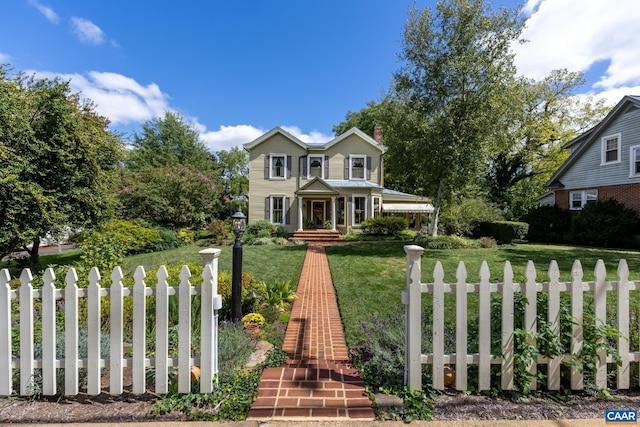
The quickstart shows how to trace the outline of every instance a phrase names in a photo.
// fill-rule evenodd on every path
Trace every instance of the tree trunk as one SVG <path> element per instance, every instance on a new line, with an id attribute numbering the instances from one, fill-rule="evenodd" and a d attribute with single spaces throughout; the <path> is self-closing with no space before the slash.
<path id="1" fill-rule="evenodd" d="M 442 202 L 443 194 L 444 194 L 445 182 L 444 180 L 441 180 L 439 184 L 438 191 L 436 198 L 434 202 L 434 211 L 432 217 L 430 231 L 431 236 L 437 237 L 438 233 L 438 226 L 439 214 Z"/>
<path id="2" fill-rule="evenodd" d="M 27 247 L 23 248 L 30 254 L 30 267 L 37 271 L 40 269 L 39 250 L 40 244 L 40 240 L 39 236 L 35 236 L 33 240 L 31 250 Z"/>

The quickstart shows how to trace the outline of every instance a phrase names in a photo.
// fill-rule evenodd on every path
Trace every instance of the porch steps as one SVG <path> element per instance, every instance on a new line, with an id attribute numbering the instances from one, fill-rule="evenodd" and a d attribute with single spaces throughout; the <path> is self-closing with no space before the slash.
<path id="1" fill-rule="evenodd" d="M 301 240 L 312 242 L 336 242 L 340 241 L 340 233 L 337 231 L 328 230 L 324 229 L 316 229 L 314 230 L 309 230 L 297 231 L 293 233 L 292 239 Z"/>

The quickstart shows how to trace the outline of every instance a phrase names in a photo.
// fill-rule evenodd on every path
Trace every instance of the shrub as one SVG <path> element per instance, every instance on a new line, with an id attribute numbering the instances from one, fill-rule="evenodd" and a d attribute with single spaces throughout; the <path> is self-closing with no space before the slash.
<path id="1" fill-rule="evenodd" d="M 252 245 L 271 245 L 274 243 L 272 239 L 269 237 L 258 237 L 253 241 Z"/>
<path id="2" fill-rule="evenodd" d="M 78 338 L 78 354 L 79 358 L 83 359 L 88 357 L 88 331 L 80 328 Z M 110 342 L 109 335 L 102 332 L 100 334 L 100 358 L 108 358 L 110 354 Z M 65 336 L 63 332 L 56 336 L 56 359 L 65 359 Z M 65 380 L 64 369 L 58 368 L 56 371 L 56 378 L 57 394 L 62 396 L 65 392 Z M 37 394 L 42 390 L 42 370 L 37 368 L 31 381 L 32 390 Z M 86 368 L 80 368 L 78 374 L 79 386 L 86 386 L 88 373 Z M 37 342 L 34 346 L 34 356 L 37 360 L 42 358 L 42 342 Z"/>
<path id="3" fill-rule="evenodd" d="M 585 205 L 581 211 L 572 218 L 570 230 L 567 237 L 570 243 L 593 246 L 614 247 L 633 247 L 636 241 L 634 237 L 639 231 L 639 219 L 636 213 L 613 199 L 603 201 L 598 201 Z"/>
<path id="4" fill-rule="evenodd" d="M 515 240 L 522 240 L 526 236 L 529 226 L 528 224 L 523 222 L 501 221 L 497 221 L 493 222 L 483 222 L 478 225 L 476 232 L 478 236 L 490 236 L 495 238 L 499 243 L 509 243 Z"/>
<path id="5" fill-rule="evenodd" d="M 476 248 L 480 247 L 478 241 L 476 241 L 457 236 L 428 236 L 418 233 L 414 239 L 414 243 L 427 249 L 463 249 Z"/>
<path id="6" fill-rule="evenodd" d="M 384 235 L 395 236 L 399 234 L 409 226 L 405 218 L 388 216 L 390 217 L 371 217 L 362 222 L 361 228 L 363 233 L 373 235 Z"/>
<path id="7" fill-rule="evenodd" d="M 116 266 L 121 264 L 126 254 L 125 246 L 114 236 L 101 233 L 94 231 L 87 231 L 82 233 L 81 239 L 78 246 L 81 251 L 81 258 L 83 266 L 87 268 L 96 267 L 102 272 L 109 272 Z"/>
<path id="8" fill-rule="evenodd" d="M 571 212 L 562 209 L 556 205 L 540 206 L 528 213 L 522 220 L 529 224 L 529 228 L 526 237 L 527 240 L 536 242 L 557 243 L 561 243 L 565 241 L 565 235 L 569 230 L 571 222 Z"/>
<path id="9" fill-rule="evenodd" d="M 287 239 L 289 237 L 289 233 L 284 227 L 279 225 L 279 226 L 276 227 L 275 232 L 275 237 Z"/>
<path id="10" fill-rule="evenodd" d="M 440 217 L 440 224 L 444 229 L 446 234 L 453 235 L 470 237 L 474 235 L 474 231 L 481 222 L 499 221 L 504 219 L 499 209 L 494 205 L 483 199 L 476 198 L 470 199 L 462 199 L 449 204 L 443 208 Z"/>
<path id="11" fill-rule="evenodd" d="M 217 242 L 221 242 L 224 240 L 229 238 L 233 233 L 229 224 L 222 220 L 218 219 L 212 219 L 210 223 L 207 225 L 207 229 L 211 234 L 216 241 Z"/>
<path id="12" fill-rule="evenodd" d="M 245 235 L 251 235 L 255 237 L 271 237 L 276 231 L 276 226 L 268 220 L 260 220 L 253 223 L 247 225 L 245 232 Z"/>
<path id="13" fill-rule="evenodd" d="M 155 245 L 154 251 L 160 251 L 180 247 L 185 244 L 184 240 L 180 238 L 179 234 L 174 230 L 166 228 L 158 228 L 157 230 L 162 238 L 161 242 Z"/>

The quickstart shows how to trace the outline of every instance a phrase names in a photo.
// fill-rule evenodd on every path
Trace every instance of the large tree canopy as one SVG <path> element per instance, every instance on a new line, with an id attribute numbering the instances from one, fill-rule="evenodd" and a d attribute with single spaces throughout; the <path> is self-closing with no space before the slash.
<path id="1" fill-rule="evenodd" d="M 496 12 L 482 0 L 446 0 L 438 3 L 435 17 L 430 8 L 411 11 L 405 27 L 404 44 L 401 57 L 406 63 L 395 75 L 389 99 L 392 122 L 385 131 L 385 143 L 389 148 L 388 163 L 393 170 L 404 166 L 408 179 L 420 194 L 434 196 L 434 210 L 431 232 L 436 234 L 439 210 L 443 203 L 453 195 L 456 190 L 476 180 L 486 162 L 488 138 L 495 130 L 501 97 L 508 88 L 516 72 L 510 50 L 510 44 L 518 39 L 524 24 L 519 17 L 519 9 L 502 9 Z"/>
<path id="2" fill-rule="evenodd" d="M 133 148 L 129 153 L 126 160 L 126 165 L 129 170 L 134 171 L 147 170 L 153 168 L 173 166 L 177 164 L 194 168 L 201 171 L 211 171 L 216 169 L 216 159 L 201 140 L 199 134 L 193 126 L 186 122 L 184 118 L 177 113 L 166 111 L 164 117 L 157 117 L 143 124 L 141 132 L 134 134 Z"/>
<path id="3" fill-rule="evenodd" d="M 120 136 L 107 130 L 108 120 L 98 115 L 90 102 L 81 102 L 78 96 L 72 93 L 68 83 L 57 79 L 38 79 L 18 73 L 13 75 L 5 67 L 0 67 L 0 219 L 0 255 L 4 255 L 19 247 L 28 249 L 34 266 L 39 264 L 38 251 L 41 239 L 48 235 L 57 235 L 64 227 L 79 228 L 92 227 L 113 213 L 112 180 L 123 154 Z"/>
<path id="4" fill-rule="evenodd" d="M 155 118 L 143 125 L 142 132 L 134 136 L 133 148 L 128 154 L 125 164 L 126 168 L 122 172 L 120 189 L 118 193 L 122 207 L 121 215 L 127 219 L 144 219 L 152 224 L 168 227 L 201 227 L 208 220 L 225 212 L 225 199 L 220 180 L 220 170 L 216 158 L 207 148 L 200 138 L 198 132 L 177 113 L 166 112 L 163 118 Z"/>

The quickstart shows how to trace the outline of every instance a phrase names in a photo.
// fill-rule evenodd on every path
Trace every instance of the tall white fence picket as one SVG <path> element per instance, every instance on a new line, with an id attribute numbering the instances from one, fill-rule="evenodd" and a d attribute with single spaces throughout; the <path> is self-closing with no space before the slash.
<path id="1" fill-rule="evenodd" d="M 630 363 L 640 362 L 640 351 L 629 351 L 630 321 L 629 291 L 640 290 L 640 281 L 630 281 L 627 263 L 624 259 L 619 262 L 616 281 L 606 281 L 606 270 L 603 260 L 598 260 L 594 272 L 594 282 L 584 282 L 581 261 L 574 261 L 571 282 L 559 282 L 560 274 L 557 262 L 551 261 L 548 272 L 549 282 L 537 282 L 535 266 L 531 260 L 526 266 L 524 283 L 513 283 L 514 274 L 510 262 L 505 262 L 501 283 L 491 283 L 488 265 L 484 261 L 479 272 L 479 283 L 468 283 L 466 267 L 461 261 L 457 269 L 455 283 L 445 283 L 443 266 L 438 261 L 435 266 L 432 283 L 422 283 L 421 260 L 424 248 L 408 244 L 404 248 L 407 255 L 407 287 L 401 295 L 406 310 L 405 365 L 405 384 L 416 390 L 422 389 L 422 365 L 431 365 L 434 389 L 445 389 L 445 365 L 455 365 L 455 388 L 461 391 L 467 389 L 468 365 L 477 365 L 479 390 L 489 390 L 491 381 L 491 365 L 501 365 L 501 386 L 505 391 L 514 389 L 514 354 L 515 348 L 514 293 L 523 293 L 527 300 L 524 310 L 524 329 L 535 334 L 537 330 L 537 294 L 545 291 L 548 295 L 547 319 L 555 336 L 560 337 L 560 292 L 570 292 L 571 315 L 573 319 L 570 353 L 549 359 L 541 356 L 527 367 L 529 373 L 536 374 L 538 365 L 547 365 L 547 389 L 560 390 L 561 365 L 583 350 L 584 293 L 593 293 L 593 314 L 597 322 L 605 322 L 607 318 L 607 296 L 616 298 L 616 327 L 621 335 L 614 344 L 622 363 L 617 367 L 616 388 L 627 390 L 630 386 Z M 456 320 L 455 353 L 445 354 L 445 293 L 455 294 Z M 431 295 L 433 320 L 432 329 L 432 353 L 421 354 L 422 322 L 422 294 Z M 501 295 L 501 355 L 491 354 L 491 294 Z M 467 346 L 470 337 L 467 328 L 469 306 L 467 299 L 469 293 L 478 293 L 478 353 L 468 353 Z M 614 363 L 613 357 L 600 346 L 596 362 L 595 387 L 607 388 L 607 363 Z M 584 377 L 580 366 L 572 365 L 570 369 L 570 388 L 579 391 L 584 388 Z M 535 337 L 528 333 L 527 344 L 536 345 Z M 534 377 L 530 385 L 532 390 L 539 388 Z"/>
<path id="2" fill-rule="evenodd" d="M 124 393 L 123 370 L 130 367 L 132 371 L 132 392 L 138 394 L 147 392 L 146 371 L 150 366 L 155 368 L 155 393 L 162 394 L 168 392 L 169 368 L 178 367 L 178 393 L 191 392 L 191 366 L 199 366 L 201 371 L 200 393 L 213 392 L 213 378 L 218 372 L 218 311 L 221 307 L 221 297 L 217 292 L 219 248 L 200 251 L 203 261 L 202 286 L 191 286 L 191 273 L 186 265 L 182 267 L 179 287 L 169 287 L 167 270 L 163 265 L 158 269 L 155 287 L 148 287 L 145 269 L 140 266 L 135 271 L 133 288 L 124 287 L 122 268 L 116 267 L 111 274 L 111 287 L 101 287 L 101 274 L 96 267 L 89 271 L 87 288 L 79 288 L 76 270 L 70 267 L 65 277 L 65 288 L 55 289 L 55 275 L 52 269 L 45 270 L 42 289 L 34 290 L 32 284 L 33 278 L 29 268 L 22 271 L 19 290 L 12 290 L 10 286 L 11 277 L 7 269 L 0 270 L 0 397 L 13 395 L 13 373 L 19 371 L 19 395 L 30 395 L 34 393 L 33 384 L 35 369 L 42 369 L 42 395 L 55 395 L 57 388 L 56 369 L 64 368 L 64 388 L 66 396 L 79 394 L 79 368 L 87 368 L 87 393 L 93 396 L 101 393 L 102 368 L 109 367 L 109 393 L 116 395 Z M 179 322 L 178 329 L 178 357 L 169 357 L 169 297 L 176 295 L 178 299 Z M 191 302 L 194 295 L 201 296 L 200 357 L 192 357 Z M 132 357 L 124 357 L 124 297 L 133 297 L 133 330 Z M 110 303 L 109 322 L 110 357 L 105 359 L 101 358 L 101 299 L 108 296 Z M 147 299 L 156 297 L 155 330 L 155 352 L 154 356 L 147 354 Z M 64 359 L 56 358 L 57 302 L 64 303 Z M 35 360 L 34 300 L 41 299 L 42 357 Z M 79 328 L 86 328 L 88 344 L 87 358 L 79 358 Z M 19 322 L 19 358 L 14 358 L 12 332 L 15 316 Z M 86 325 L 79 322 L 79 301 L 82 297 L 87 299 L 87 316 Z M 12 313 L 11 299 L 19 299 L 19 313 Z"/>

